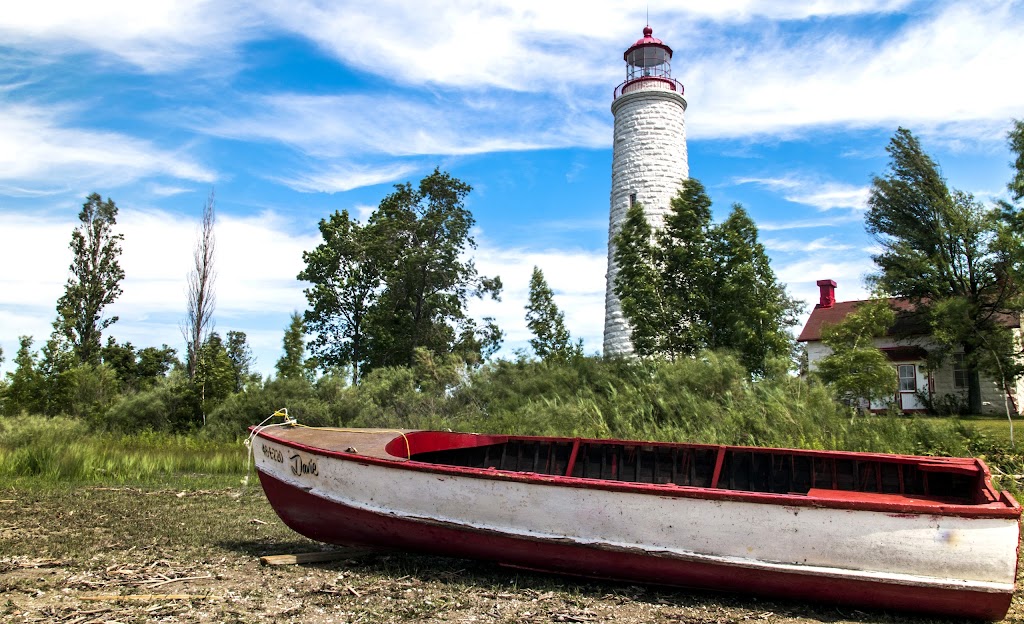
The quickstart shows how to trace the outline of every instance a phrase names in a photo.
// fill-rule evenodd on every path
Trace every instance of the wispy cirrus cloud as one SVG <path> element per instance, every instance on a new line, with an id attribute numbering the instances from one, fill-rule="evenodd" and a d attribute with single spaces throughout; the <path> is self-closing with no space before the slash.
<path id="1" fill-rule="evenodd" d="M 300 192 L 311 192 L 333 193 L 400 180 L 413 173 L 424 168 L 422 165 L 398 162 L 373 165 L 333 163 L 325 166 L 316 164 L 311 171 L 295 173 L 291 175 L 272 176 L 269 178 Z"/>
<path id="2" fill-rule="evenodd" d="M 833 237 L 821 237 L 810 241 L 793 239 L 766 238 L 761 241 L 768 251 L 789 253 L 796 252 L 812 253 L 822 251 L 847 251 L 856 249 L 855 245 L 835 241 Z"/>
<path id="3" fill-rule="evenodd" d="M 821 181 L 795 175 L 788 175 L 779 177 L 741 177 L 734 180 L 735 184 L 753 184 L 781 194 L 788 201 L 811 206 L 823 211 L 839 208 L 858 210 L 866 209 L 871 187 L 854 185 L 833 181 Z"/>
<path id="4" fill-rule="evenodd" d="M 215 180 L 217 174 L 183 150 L 171 150 L 159 147 L 148 141 L 120 133 L 71 126 L 64 120 L 71 116 L 69 107 L 13 104 L 0 101 L 0 185 L 8 189 L 12 195 L 31 196 L 53 194 L 72 188 L 95 185 L 118 186 L 151 176 L 163 176 L 207 183 Z"/>
<path id="5" fill-rule="evenodd" d="M 727 48 L 718 44 L 707 50 L 685 71 L 695 87 L 689 95 L 692 136 L 696 138 L 750 137 L 754 135 L 786 136 L 833 125 L 858 128 L 906 125 L 953 139 L 995 139 L 1024 102 L 1024 82 L 1005 80 L 1005 69 L 1012 59 L 1024 57 L 1024 8 L 1020 2 L 939 3 L 880 42 L 875 40 L 871 31 L 854 29 L 827 33 L 809 31 L 806 35 L 783 38 L 768 30 Z M 986 97 L 958 97 L 954 94 L 982 94 Z"/>
<path id="6" fill-rule="evenodd" d="M 9 3 L 0 14 L 0 37 L 7 45 L 36 51 L 42 60 L 51 60 L 62 55 L 92 52 L 127 63 L 148 72 L 165 72 L 210 65 L 217 57 L 232 52 L 242 42 L 254 36 L 261 18 L 251 5 L 219 2 L 215 0 L 148 0 L 144 3 L 125 0 L 98 0 L 86 3 L 41 0 L 36 2 Z"/>
<path id="7" fill-rule="evenodd" d="M 279 94 L 260 98 L 247 110 L 235 113 L 202 111 L 193 111 L 190 116 L 197 128 L 212 135 L 243 140 L 278 142 L 292 146 L 313 157 L 334 158 L 380 155 L 403 157 L 427 155 L 462 155 L 576 146 L 596 147 L 607 144 L 611 124 L 595 115 L 580 115 L 573 118 L 549 115 L 547 107 L 536 101 L 521 101 L 514 116 L 501 116 L 479 111 L 481 97 L 439 96 L 431 102 L 412 94 L 407 97 L 366 95 L 314 96 L 295 94 Z"/>

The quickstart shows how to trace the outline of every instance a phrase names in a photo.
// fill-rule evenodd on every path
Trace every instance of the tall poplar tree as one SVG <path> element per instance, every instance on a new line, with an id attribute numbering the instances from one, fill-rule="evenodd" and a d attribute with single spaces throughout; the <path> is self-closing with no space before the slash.
<path id="1" fill-rule="evenodd" d="M 77 361 L 82 364 L 99 364 L 102 332 L 118 320 L 117 316 L 101 318 L 103 309 L 115 301 L 122 292 L 120 284 L 125 275 L 118 262 L 123 235 L 114 232 L 118 208 L 110 198 L 104 202 L 98 193 L 89 195 L 79 215 L 80 225 L 73 231 L 70 246 L 74 255 L 64 293 L 57 302 L 57 319 L 54 324 L 55 332 L 70 344 Z"/>
<path id="2" fill-rule="evenodd" d="M 186 344 L 186 366 L 190 381 L 195 379 L 199 365 L 199 352 L 208 338 L 213 326 L 213 313 L 216 305 L 215 288 L 215 254 L 216 242 L 214 229 L 215 221 L 215 200 L 212 190 L 203 209 L 196 245 L 193 251 L 193 267 L 187 278 L 187 316 L 181 328 Z"/>
<path id="3" fill-rule="evenodd" d="M 999 234 L 1007 222 L 999 210 L 985 207 L 970 194 L 949 189 L 934 160 L 924 152 L 917 138 L 907 129 L 899 128 L 887 148 L 890 158 L 888 175 L 873 180 L 865 226 L 882 250 L 872 257 L 879 271 L 870 278 L 883 292 L 912 301 L 918 314 L 929 324 L 939 347 L 931 355 L 935 361 L 962 346 L 968 377 L 968 407 L 974 414 L 982 411 L 980 373 L 983 368 L 997 369 L 1008 363 L 1013 341 L 1001 315 L 1020 311 L 1020 284 L 1007 274 L 1018 251 L 1006 246 L 1012 240 Z"/>

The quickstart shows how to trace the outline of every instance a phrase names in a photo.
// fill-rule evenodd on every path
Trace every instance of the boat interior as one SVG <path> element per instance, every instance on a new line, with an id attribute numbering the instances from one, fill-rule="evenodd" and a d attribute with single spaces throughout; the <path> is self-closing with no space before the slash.
<path id="1" fill-rule="evenodd" d="M 948 461 L 926 458 L 722 446 L 623 442 L 589 440 L 521 438 L 498 436 L 485 436 L 481 445 L 438 448 L 438 444 L 412 445 L 409 459 L 434 464 L 648 484 L 668 484 L 749 492 L 838 496 L 845 492 L 889 494 L 960 504 L 979 504 L 993 501 L 988 489 L 983 487 L 984 475 L 976 463 L 969 460 Z M 430 449 L 416 452 L 424 446 Z"/>

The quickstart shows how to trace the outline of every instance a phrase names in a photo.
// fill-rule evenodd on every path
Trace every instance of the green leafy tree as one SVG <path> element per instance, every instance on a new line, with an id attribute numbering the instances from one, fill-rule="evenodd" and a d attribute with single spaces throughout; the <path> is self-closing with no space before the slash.
<path id="1" fill-rule="evenodd" d="M 164 377 L 177 360 L 175 356 L 176 351 L 165 344 L 161 348 L 149 347 L 137 350 L 129 341 L 119 345 L 113 337 L 109 337 L 101 352 L 103 364 L 111 368 L 120 385 L 121 391 L 125 393 L 138 392 L 152 388 L 158 380 Z"/>
<path id="2" fill-rule="evenodd" d="M 1013 163 L 1014 173 L 1010 183 L 1008 185 L 1012 197 L 1015 201 L 1019 201 L 1024 198 L 1024 120 L 1015 120 L 1013 126 L 1008 134 L 1008 138 L 1010 149 L 1015 155 L 1015 159 Z"/>
<path id="3" fill-rule="evenodd" d="M 471 187 L 445 173 L 436 170 L 414 187 L 409 183 L 397 185 L 363 226 L 341 211 L 319 225 L 325 242 L 303 256 L 307 267 L 297 276 L 311 284 L 305 291 L 310 306 L 305 315 L 308 328 L 315 336 L 310 348 L 322 367 L 351 366 L 355 383 L 376 366 L 413 366 L 416 347 L 423 347 L 434 354 L 457 353 L 480 356 L 493 351 L 501 333 L 490 319 L 480 326 L 465 313 L 469 298 L 500 297 L 501 280 L 480 276 L 467 252 L 476 246 L 470 233 L 475 221 L 463 202 Z"/>
<path id="4" fill-rule="evenodd" d="M 554 301 L 554 293 L 548 285 L 540 268 L 534 265 L 529 286 L 529 297 L 526 316 L 527 325 L 534 337 L 529 342 L 537 356 L 543 360 L 565 360 L 582 355 L 582 344 L 573 344 L 569 333 L 564 324 L 564 315 Z"/>
<path id="5" fill-rule="evenodd" d="M 712 296 L 706 302 L 708 309 L 709 347 L 733 349 L 749 372 L 759 376 L 767 375 L 774 368 L 785 370 L 792 359 L 794 346 L 789 329 L 798 323 L 797 315 L 803 306 L 788 295 L 783 285 L 778 282 L 763 246 L 758 240 L 758 227 L 738 203 L 724 222 L 714 230 L 709 255 L 715 265 L 713 282 L 704 286 Z"/>
<path id="6" fill-rule="evenodd" d="M 79 215 L 80 225 L 73 231 L 70 246 L 74 255 L 64 293 L 57 302 L 57 319 L 54 324 L 55 332 L 69 343 L 78 362 L 84 364 L 99 364 L 102 332 L 117 320 L 117 316 L 101 319 L 102 309 L 115 301 L 122 291 L 119 284 L 125 275 L 118 262 L 123 235 L 113 231 L 118 210 L 114 202 L 108 198 L 104 203 L 99 193 L 89 195 Z"/>
<path id="7" fill-rule="evenodd" d="M 760 377 L 778 368 L 778 361 L 790 362 L 793 342 L 786 328 L 793 326 L 801 306 L 788 295 L 775 276 L 763 247 L 758 241 L 757 227 L 739 204 L 721 226 L 712 224 L 711 201 L 700 181 L 691 178 L 685 181 L 666 216 L 663 229 L 652 234 L 639 204 L 629 208 L 623 227 L 615 239 L 615 260 L 618 267 L 615 289 L 631 327 L 635 352 L 641 356 L 659 355 L 672 360 L 692 356 L 705 349 L 724 349 L 736 351 L 751 374 Z"/>
<path id="8" fill-rule="evenodd" d="M 373 253 L 369 235 L 357 221 L 351 219 L 347 211 L 340 211 L 320 221 L 319 228 L 324 242 L 312 251 L 302 253 L 307 266 L 297 277 L 311 284 L 304 291 L 310 307 L 304 314 L 305 325 L 313 335 L 310 350 L 328 366 L 351 366 L 352 382 L 357 384 L 362 374 L 362 367 L 367 358 L 368 314 L 377 300 L 382 286 L 382 267 Z"/>
<path id="9" fill-rule="evenodd" d="M 15 367 L 14 371 L 6 373 L 6 390 L 3 405 L 5 415 L 15 415 L 22 412 L 37 413 L 42 412 L 42 387 L 36 354 L 32 347 L 34 339 L 30 336 L 19 336 L 19 348 L 13 361 Z"/>
<path id="10" fill-rule="evenodd" d="M 893 398 L 898 388 L 898 381 L 894 366 L 876 345 L 874 339 L 885 335 L 894 322 L 895 315 L 887 299 L 877 298 L 860 304 L 854 313 L 849 315 L 841 322 L 823 329 L 822 342 L 831 349 L 831 353 L 817 362 L 816 373 L 822 381 L 833 388 L 837 395 L 856 405 Z"/>
<path id="11" fill-rule="evenodd" d="M 1020 305 L 1020 283 L 1009 274 L 1012 258 L 1020 251 L 1007 247 L 1010 238 L 999 234 L 1006 224 L 1006 216 L 994 208 L 986 208 L 970 194 L 949 189 L 936 164 L 909 130 L 900 127 L 886 148 L 890 156 L 889 174 L 873 180 L 865 226 L 882 250 L 872 258 L 879 270 L 871 279 L 880 289 L 892 295 L 909 299 L 915 306 L 916 313 L 928 322 L 940 347 L 933 356 L 938 358 L 962 345 L 968 376 L 968 408 L 976 414 L 982 410 L 980 372 L 989 367 L 996 368 L 1009 361 L 1011 342 L 1006 325 L 1000 322 L 1003 314 L 1016 312 Z"/>
<path id="12" fill-rule="evenodd" d="M 222 339 L 217 332 L 211 332 L 209 336 L 200 349 L 200 359 L 194 383 L 198 391 L 202 412 L 202 423 L 206 424 L 206 416 L 230 395 L 234 392 L 236 385 L 235 368 Z"/>
<path id="13" fill-rule="evenodd" d="M 175 349 L 164 344 L 159 347 L 146 347 L 137 351 L 136 369 L 137 373 L 137 383 L 140 390 L 151 388 L 161 379 L 167 376 L 174 366 L 179 364 Z"/>
<path id="14" fill-rule="evenodd" d="M 38 368 L 43 389 L 42 410 L 45 415 L 52 416 L 69 413 L 68 407 L 74 399 L 74 377 L 71 371 L 77 366 L 83 366 L 78 361 L 69 343 L 58 334 L 54 332 L 41 349 L 41 357 Z"/>
<path id="15" fill-rule="evenodd" d="M 631 324 L 633 348 L 638 355 L 647 356 L 666 352 L 664 327 L 669 324 L 667 307 L 660 269 L 656 264 L 655 249 L 652 243 L 652 232 L 644 214 L 642 205 L 638 202 L 629 208 L 622 226 L 615 238 L 614 260 L 618 271 L 614 287 L 624 314 Z"/>
<path id="16" fill-rule="evenodd" d="M 663 229 L 656 234 L 658 245 L 655 250 L 655 256 L 660 267 L 667 315 L 658 329 L 663 335 L 663 343 L 671 360 L 681 356 L 691 356 L 713 344 L 709 321 L 714 300 L 715 259 L 712 254 L 711 241 L 714 234 L 712 225 L 711 200 L 706 193 L 704 186 L 695 178 L 684 181 L 681 189 L 671 201 Z"/>
<path id="17" fill-rule="evenodd" d="M 252 371 L 252 366 L 256 361 L 247 342 L 247 335 L 240 331 L 227 331 L 227 339 L 226 350 L 233 367 L 235 383 L 234 392 L 242 392 L 248 384 L 260 382 L 260 376 Z"/>
<path id="18" fill-rule="evenodd" d="M 289 325 L 284 334 L 283 341 L 283 356 L 275 363 L 279 379 L 308 379 L 310 372 L 306 365 L 303 316 L 296 312 L 291 315 Z"/>

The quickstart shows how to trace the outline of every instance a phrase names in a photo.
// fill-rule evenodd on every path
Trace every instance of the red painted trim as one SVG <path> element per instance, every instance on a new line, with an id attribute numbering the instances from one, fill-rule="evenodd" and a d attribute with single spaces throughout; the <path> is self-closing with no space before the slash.
<path id="1" fill-rule="evenodd" d="M 571 477 L 576 461 L 578 453 L 580 446 L 580 439 L 576 438 L 573 443 L 573 445 L 570 456 L 567 466 L 565 474 L 566 477 Z"/>
<path id="2" fill-rule="evenodd" d="M 847 604 L 875 608 L 926 612 L 950 616 L 994 620 L 1004 617 L 1009 607 L 1012 594 L 924 587 L 865 580 L 833 579 L 796 572 L 772 572 L 735 565 L 729 565 L 599 546 L 573 544 L 555 540 L 532 539 L 444 524 L 419 521 L 357 509 L 318 497 L 259 472 L 260 479 L 269 501 L 283 521 L 295 531 L 313 539 L 330 543 L 369 546 L 487 560 L 515 566 L 580 576 L 758 594 L 776 597 Z"/>
<path id="3" fill-rule="evenodd" d="M 726 447 L 722 446 L 718 450 L 715 467 L 710 485 L 711 488 L 717 488 L 719 481 L 722 467 L 724 462 L 726 451 Z"/>
<path id="4" fill-rule="evenodd" d="M 899 513 L 938 513 L 961 517 L 1020 518 L 1020 506 L 1007 507 L 1000 503 L 988 505 L 963 505 L 959 504 L 921 505 L 896 496 L 883 500 L 878 500 L 882 495 L 861 500 L 841 501 L 822 499 L 800 494 L 778 494 L 717 489 L 669 484 L 649 484 L 499 470 L 440 465 L 411 460 L 397 461 L 317 448 L 278 437 L 264 429 L 258 435 L 267 439 L 308 453 L 366 464 L 372 464 L 400 470 L 413 470 L 438 474 L 461 475 L 486 479 L 623 492 L 643 493 L 662 496 L 705 499 L 807 507 L 824 507 Z M 753 447 L 727 447 L 716 445 L 685 445 L 697 448 L 789 452 L 796 455 L 855 457 L 909 460 L 905 462 L 920 465 L 924 459 L 933 464 L 972 465 L 979 469 L 986 487 L 991 488 L 989 471 L 981 460 L 965 458 L 914 457 L 864 453 L 768 449 Z M 668 443 L 581 439 L 582 442 L 678 447 L 683 445 Z M 508 439 L 568 442 L 566 438 L 508 436 Z M 406 435 L 412 444 L 416 434 L 433 434 L 439 432 L 413 432 Z M 455 434 L 462 436 L 474 434 Z"/>
<path id="5" fill-rule="evenodd" d="M 680 95 L 684 95 L 684 86 L 679 81 L 674 79 L 656 76 L 645 76 L 625 81 L 616 87 L 613 94 L 613 101 L 623 95 L 623 89 L 631 84 L 644 81 L 657 81 L 664 82 L 670 85 L 671 91 L 676 92 Z"/>

